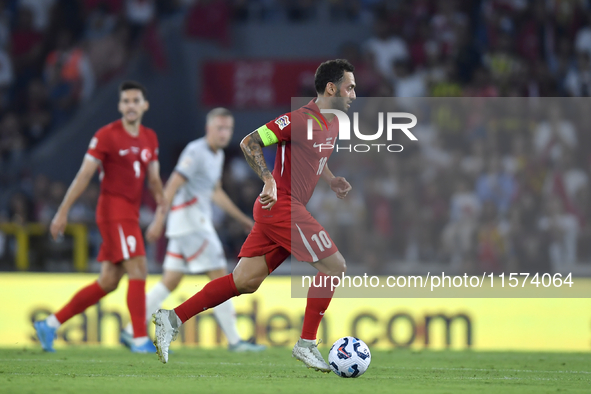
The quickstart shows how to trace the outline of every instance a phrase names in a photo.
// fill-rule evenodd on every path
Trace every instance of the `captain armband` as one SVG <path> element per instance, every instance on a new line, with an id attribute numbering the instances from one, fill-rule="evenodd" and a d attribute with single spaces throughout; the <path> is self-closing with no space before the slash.
<path id="1" fill-rule="evenodd" d="M 267 146 L 275 144 L 279 142 L 278 138 L 277 137 L 274 132 L 265 125 L 257 129 L 257 130 L 262 141 L 264 146 Z"/>

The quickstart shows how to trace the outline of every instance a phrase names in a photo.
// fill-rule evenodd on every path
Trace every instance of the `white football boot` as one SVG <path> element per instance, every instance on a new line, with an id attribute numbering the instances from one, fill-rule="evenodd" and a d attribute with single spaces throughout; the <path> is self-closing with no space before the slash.
<path id="1" fill-rule="evenodd" d="M 178 328 L 183 324 L 174 311 L 175 310 L 171 310 L 160 309 L 152 315 L 155 326 L 155 342 L 154 342 L 159 359 L 163 363 L 167 363 L 168 359 L 169 349 L 171 342 L 175 340 L 179 332 Z"/>
<path id="2" fill-rule="evenodd" d="M 331 371 L 330 367 L 325 361 L 318 349 L 318 345 L 313 341 L 307 341 L 300 338 L 293 348 L 292 352 L 292 356 L 301 361 L 309 368 L 326 373 Z"/>

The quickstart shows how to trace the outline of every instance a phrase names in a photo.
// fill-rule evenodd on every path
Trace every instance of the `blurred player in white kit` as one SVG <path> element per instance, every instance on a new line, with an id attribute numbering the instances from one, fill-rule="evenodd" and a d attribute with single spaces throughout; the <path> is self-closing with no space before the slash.
<path id="1" fill-rule="evenodd" d="M 173 172 L 165 187 L 164 194 L 167 201 L 172 201 L 172 206 L 159 207 L 152 222 L 146 232 L 146 238 L 149 243 L 159 239 L 162 234 L 166 217 L 166 235 L 169 239 L 166 255 L 163 265 L 163 276 L 160 282 L 153 287 L 146 296 L 146 319 L 149 321 L 153 313 L 159 309 L 162 303 L 177 287 L 185 274 L 206 274 L 211 280 L 227 275 L 227 264 L 222 245 L 212 223 L 212 201 L 249 231 L 254 224 L 253 220 L 245 215 L 230 199 L 221 186 L 224 158 L 223 149 L 231 142 L 234 126 L 234 119 L 230 111 L 224 108 L 215 108 L 208 113 L 206 120 L 206 135 L 188 144 L 183 151 Z M 230 351 L 264 351 L 265 346 L 243 341 L 239 335 L 236 325 L 235 311 L 232 302 L 228 300 L 214 308 L 214 316 L 227 338 Z M 129 347 L 133 339 L 133 329 L 130 323 L 121 333 L 121 342 Z"/>

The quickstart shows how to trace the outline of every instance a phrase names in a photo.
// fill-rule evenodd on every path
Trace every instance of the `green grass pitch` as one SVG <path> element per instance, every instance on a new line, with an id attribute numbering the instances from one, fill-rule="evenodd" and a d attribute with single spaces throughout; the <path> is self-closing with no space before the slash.
<path id="1" fill-rule="evenodd" d="M 503 393 L 591 393 L 591 353 L 514 353 L 459 351 L 421 351 L 399 350 L 372 352 L 372 363 L 366 374 L 356 379 L 339 378 L 332 373 L 324 374 L 307 369 L 302 364 L 291 357 L 291 350 L 286 348 L 273 348 L 259 354 L 233 354 L 223 349 L 209 350 L 190 348 L 175 350 L 166 365 L 160 363 L 155 354 L 131 354 L 125 349 L 111 349 L 90 346 L 61 349 L 55 354 L 47 354 L 37 349 L 0 349 L 0 393 L 107 393 L 111 394 L 126 393 L 296 393 L 300 394 L 319 393 L 325 394 L 340 393 Z M 322 348 L 322 354 L 327 355 L 328 349 Z"/>

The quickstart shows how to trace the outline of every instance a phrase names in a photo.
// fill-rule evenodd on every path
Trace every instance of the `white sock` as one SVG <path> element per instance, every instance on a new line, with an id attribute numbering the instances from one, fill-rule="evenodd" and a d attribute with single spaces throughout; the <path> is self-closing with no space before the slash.
<path id="1" fill-rule="evenodd" d="M 61 323 L 59 322 L 54 314 L 51 314 L 51 315 L 47 317 L 46 322 L 50 328 L 51 327 L 57 329 L 61 326 Z"/>
<path id="2" fill-rule="evenodd" d="M 149 323 L 151 320 L 153 312 L 154 314 L 160 308 L 163 302 L 171 293 L 169 289 L 160 281 L 154 286 L 150 290 L 146 295 L 146 321 Z"/>
<path id="3" fill-rule="evenodd" d="M 241 341 L 236 325 L 236 313 L 233 304 L 230 299 L 215 307 L 213 311 L 216 319 L 222 330 L 226 336 L 230 345 L 235 345 Z"/>
<path id="4" fill-rule="evenodd" d="M 141 346 L 146 343 L 149 339 L 147 336 L 142 337 L 134 338 L 133 341 L 135 346 Z"/>
<path id="5" fill-rule="evenodd" d="M 149 325 L 150 320 L 151 322 L 152 314 L 159 309 L 162 303 L 171 293 L 167 287 L 160 281 L 146 294 L 146 320 Z M 125 328 L 126 332 L 133 336 L 133 327 L 130 321 Z"/>
<path id="6" fill-rule="evenodd" d="M 299 342 L 300 340 L 302 344 L 307 345 L 316 344 L 316 340 L 312 340 L 304 339 L 300 337 Z"/>

